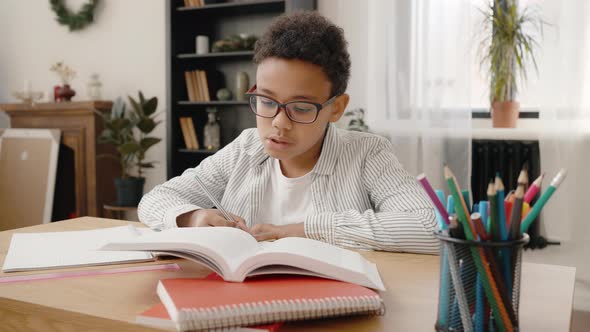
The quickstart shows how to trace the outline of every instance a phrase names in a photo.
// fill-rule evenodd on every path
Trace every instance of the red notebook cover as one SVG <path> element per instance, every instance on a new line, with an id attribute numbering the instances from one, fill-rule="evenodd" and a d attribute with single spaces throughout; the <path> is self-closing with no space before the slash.
<path id="1" fill-rule="evenodd" d="M 281 276 L 274 275 L 252 278 L 240 283 L 227 282 L 211 277 L 204 279 L 185 278 L 160 280 L 158 287 L 158 294 L 171 316 L 177 323 L 180 330 L 202 329 L 261 324 L 270 322 L 309 319 L 357 314 L 382 314 L 384 309 L 382 301 L 378 293 L 368 288 L 353 284 L 327 279 L 303 276 Z"/>

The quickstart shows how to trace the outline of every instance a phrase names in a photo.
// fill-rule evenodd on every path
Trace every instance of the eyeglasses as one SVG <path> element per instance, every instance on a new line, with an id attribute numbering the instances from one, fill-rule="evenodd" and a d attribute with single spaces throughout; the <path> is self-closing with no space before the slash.
<path id="1" fill-rule="evenodd" d="M 273 118 L 278 114 L 280 109 L 284 109 L 288 118 L 295 123 L 308 124 L 315 122 L 322 109 L 334 102 L 337 96 L 332 97 L 322 104 L 315 103 L 307 101 L 293 101 L 285 103 L 281 103 L 270 97 L 254 93 L 256 89 L 256 84 L 245 94 L 249 97 L 249 102 L 251 110 L 258 116 L 265 118 Z"/>

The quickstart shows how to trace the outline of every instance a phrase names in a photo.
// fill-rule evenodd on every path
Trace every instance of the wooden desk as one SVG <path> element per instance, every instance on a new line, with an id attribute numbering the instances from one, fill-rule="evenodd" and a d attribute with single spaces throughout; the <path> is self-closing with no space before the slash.
<path id="1" fill-rule="evenodd" d="M 132 323 L 136 315 L 159 302 L 155 289 L 158 279 L 176 277 L 205 277 L 210 271 L 183 260 L 171 260 L 182 266 L 182 271 L 176 272 L 152 271 L 94 277 L 86 277 L 7 284 L 0 284 L 0 316 L 2 327 L 17 330 L 63 331 L 94 330 L 139 331 L 152 330 Z M 433 331 L 437 312 L 438 288 L 438 257 L 434 256 L 377 252 L 364 252 L 364 256 L 377 264 L 387 289 L 382 295 L 386 306 L 386 315 L 378 317 L 356 317 L 287 324 L 281 331 L 307 330 L 358 331 Z M 520 317 L 522 331 L 569 331 L 571 318 L 575 273 L 575 268 L 558 266 L 524 263 L 523 270 Z M 123 225 L 128 222 L 99 218 L 85 217 L 56 223 L 0 232 L 0 265 L 4 262 L 12 232 L 43 232 L 90 229 Z M 0 272 L 0 277 L 8 275 Z"/>

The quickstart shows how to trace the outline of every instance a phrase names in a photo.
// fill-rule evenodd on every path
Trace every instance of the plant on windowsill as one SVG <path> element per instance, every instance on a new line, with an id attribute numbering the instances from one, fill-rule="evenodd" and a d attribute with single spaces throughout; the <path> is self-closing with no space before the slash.
<path id="1" fill-rule="evenodd" d="M 493 127 L 515 128 L 519 113 L 519 104 L 516 98 L 519 85 L 527 81 L 527 64 L 532 63 L 537 71 L 535 54 L 539 46 L 539 40 L 542 36 L 542 28 L 545 23 L 540 17 L 540 12 L 529 7 L 525 8 L 518 8 L 518 0 L 495 0 L 482 12 L 484 16 L 483 35 L 479 48 L 480 60 L 480 66 L 487 69 L 490 82 L 490 98 Z"/>
<path id="2" fill-rule="evenodd" d="M 128 97 L 132 110 L 128 110 L 122 98 L 117 98 L 110 113 L 105 114 L 97 112 L 103 120 L 104 128 L 97 141 L 102 144 L 113 144 L 118 154 L 107 154 L 99 156 L 114 159 L 121 165 L 121 177 L 115 179 L 115 186 L 117 194 L 116 206 L 136 206 L 142 197 L 145 180 L 143 175 L 146 168 L 153 168 L 155 162 L 144 161 L 147 150 L 162 140 L 149 135 L 161 121 L 156 121 L 158 100 L 155 96 L 146 100 L 140 90 L 138 101 L 129 96 Z"/>

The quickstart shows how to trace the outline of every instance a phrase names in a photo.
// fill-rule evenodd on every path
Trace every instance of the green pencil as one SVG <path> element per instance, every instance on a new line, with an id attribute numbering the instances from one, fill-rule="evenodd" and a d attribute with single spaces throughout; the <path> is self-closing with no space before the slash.
<path id="1" fill-rule="evenodd" d="M 554 178 L 551 183 L 547 189 L 539 198 L 527 215 L 522 221 L 520 230 L 521 234 L 526 232 L 530 226 L 534 221 L 539 214 L 541 210 L 556 190 L 566 177 L 567 173 L 565 169 L 561 169 L 558 173 Z"/>

